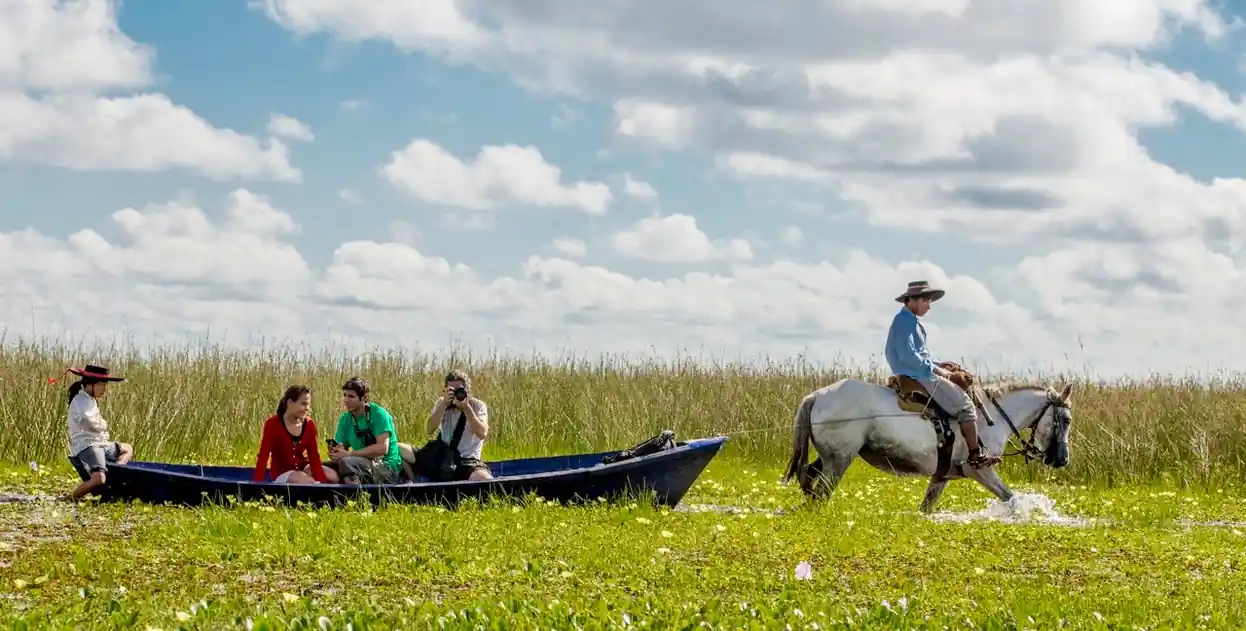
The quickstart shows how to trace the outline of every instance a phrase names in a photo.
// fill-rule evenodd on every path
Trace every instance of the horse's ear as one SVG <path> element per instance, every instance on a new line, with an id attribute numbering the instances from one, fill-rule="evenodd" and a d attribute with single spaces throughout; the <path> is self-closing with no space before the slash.
<path id="1" fill-rule="evenodd" d="M 1065 385 L 1060 394 L 1060 398 L 1067 403 L 1070 399 L 1072 395 L 1073 386 L 1074 385 L 1070 383 Z"/>

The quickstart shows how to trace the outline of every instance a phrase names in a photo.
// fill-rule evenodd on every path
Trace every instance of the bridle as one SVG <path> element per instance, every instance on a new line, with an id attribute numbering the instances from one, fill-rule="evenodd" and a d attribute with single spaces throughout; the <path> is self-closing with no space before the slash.
<path id="1" fill-rule="evenodd" d="M 1034 442 L 1035 433 L 1042 417 L 1049 409 L 1053 409 L 1053 425 L 1060 422 L 1060 418 L 1054 414 L 1055 410 L 1071 410 L 1071 406 L 1066 402 L 1055 392 L 1048 390 L 1046 394 L 1046 402 L 1032 417 L 1032 422 L 1029 426 L 1030 432 L 1028 438 L 1022 436 L 1016 425 L 994 396 L 987 395 L 987 397 L 1006 422 L 1011 432 L 1008 442 L 1015 438 L 1020 442 L 1020 450 L 1002 454 L 1003 457 L 1015 455 L 1023 455 L 1027 464 L 1032 460 L 1045 459 L 1050 448 L 1050 444 L 1040 449 Z M 994 426 L 993 418 L 979 405 L 986 418 L 988 426 Z M 1053 440 L 1064 428 L 1058 425 L 1054 425 L 1052 434 Z"/>

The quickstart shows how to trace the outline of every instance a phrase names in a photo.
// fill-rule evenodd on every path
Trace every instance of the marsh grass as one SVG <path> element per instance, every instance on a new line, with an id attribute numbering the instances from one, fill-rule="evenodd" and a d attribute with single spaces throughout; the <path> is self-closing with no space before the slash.
<path id="1" fill-rule="evenodd" d="M 253 461 L 263 418 L 271 414 L 285 385 L 306 382 L 314 391 L 313 414 L 326 434 L 335 427 L 341 383 L 354 374 L 371 382 L 375 399 L 395 413 L 400 439 L 417 445 L 425 439 L 421 429 L 448 368 L 463 367 L 472 375 L 474 392 L 490 405 L 492 436 L 485 455 L 492 458 L 626 447 L 669 427 L 681 438 L 731 433 L 723 458 L 780 466 L 790 450 L 792 418 L 797 401 L 809 391 L 846 376 L 881 379 L 881 375 L 793 361 L 746 365 L 679 360 L 665 363 L 606 357 L 600 359 L 484 356 L 466 354 L 307 352 L 277 345 L 240 352 L 209 344 L 164 347 L 142 354 L 127 345 L 87 350 L 66 343 L 7 340 L 0 349 L 0 457 L 9 462 L 65 463 L 67 366 L 91 362 L 106 364 L 129 380 L 110 390 L 103 407 L 115 438 L 133 443 L 140 459 L 247 464 Z M 1071 466 L 1057 473 L 1012 457 L 1002 467 L 1008 479 L 1113 485 L 1137 483 L 1212 486 L 1246 481 L 1246 381 L 1216 377 L 1204 383 L 1157 378 L 1145 381 L 1095 382 L 1063 374 L 1031 378 L 1043 384 L 1076 383 Z"/>
<path id="2" fill-rule="evenodd" d="M 1111 517 L 1112 527 L 934 523 L 914 514 L 923 481 L 892 478 L 864 469 L 851 470 L 842 493 L 826 504 L 777 515 L 765 510 L 801 505 L 797 490 L 777 483 L 777 471 L 714 462 L 688 500 L 758 507 L 735 515 L 656 510 L 642 503 L 565 508 L 536 502 L 467 504 L 454 512 L 418 506 L 302 510 L 254 503 L 228 508 L 187 509 L 133 505 L 0 504 L 0 622 L 2 628 L 309 629 L 563 629 L 784 629 L 974 628 L 978 629 L 1239 628 L 1246 620 L 1225 596 L 1246 588 L 1244 534 L 1235 528 L 1174 528 L 1173 518 L 1246 517 L 1246 502 L 1210 493 L 1036 486 L 1090 516 Z M 14 468 L 0 474 L 0 487 L 46 489 L 53 475 Z M 963 484 L 948 488 L 947 510 L 972 510 L 984 505 L 982 493 Z M 795 570 L 806 561 L 813 576 L 799 581 Z"/>

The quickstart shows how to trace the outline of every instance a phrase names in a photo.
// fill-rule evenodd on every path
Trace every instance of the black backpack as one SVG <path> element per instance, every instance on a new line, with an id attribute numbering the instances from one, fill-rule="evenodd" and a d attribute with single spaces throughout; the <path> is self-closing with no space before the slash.
<path id="1" fill-rule="evenodd" d="M 603 457 L 602 464 L 610 464 L 675 448 L 677 446 L 674 440 L 674 432 L 668 429 L 663 431 L 660 435 L 648 439 L 628 449 Z"/>

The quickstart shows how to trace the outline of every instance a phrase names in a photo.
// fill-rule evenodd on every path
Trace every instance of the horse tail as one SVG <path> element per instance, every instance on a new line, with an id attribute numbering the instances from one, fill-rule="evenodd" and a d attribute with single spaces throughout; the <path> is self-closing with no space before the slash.
<path id="1" fill-rule="evenodd" d="M 790 481 L 793 476 L 797 477 L 803 487 L 806 482 L 807 472 L 808 445 L 811 438 L 811 411 L 816 399 L 816 394 L 809 394 L 801 400 L 795 417 L 793 450 L 783 482 Z"/>

